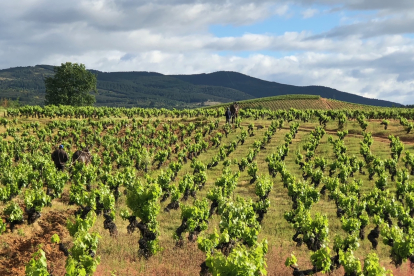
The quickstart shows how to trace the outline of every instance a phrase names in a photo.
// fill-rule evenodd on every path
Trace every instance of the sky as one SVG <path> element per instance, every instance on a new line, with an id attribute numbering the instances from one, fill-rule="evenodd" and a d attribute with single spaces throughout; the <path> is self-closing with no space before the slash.
<path id="1" fill-rule="evenodd" d="M 88 68 L 107 72 L 124 71 L 151 71 L 166 74 L 186 74 L 207 73 L 224 70 L 238 72 L 265 80 L 300 86 L 321 85 L 371 98 L 387 100 L 404 104 L 414 104 L 414 0 L 278 0 L 274 1 L 224 0 L 144 0 L 0 0 L 0 69 L 41 64 L 58 65 L 65 62 L 83 63 Z"/>

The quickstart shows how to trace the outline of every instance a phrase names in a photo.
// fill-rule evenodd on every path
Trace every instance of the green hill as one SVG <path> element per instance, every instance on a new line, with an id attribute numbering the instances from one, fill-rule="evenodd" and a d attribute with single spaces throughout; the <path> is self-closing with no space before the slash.
<path id="1" fill-rule="evenodd" d="M 98 94 L 96 96 L 96 106 L 143 107 L 186 108 L 193 108 L 210 102 L 221 103 L 254 99 L 264 97 L 292 94 L 318 95 L 324 98 L 329 98 L 354 103 L 379 106 L 402 106 L 399 104 L 387 101 L 366 98 L 326 87 L 316 86 L 301 87 L 265 81 L 235 72 L 217 72 L 209 74 L 187 75 L 167 75 L 151 72 L 104 72 L 91 70 L 97 77 Z M 45 92 L 44 78 L 53 75 L 53 66 L 47 65 L 39 65 L 32 67 L 18 67 L 0 70 L 0 98 L 16 100 L 18 98 L 21 104 L 36 105 L 43 105 Z"/>
<path id="2" fill-rule="evenodd" d="M 220 86 L 236 89 L 258 98 L 293 94 L 310 95 L 318 95 L 324 98 L 332 99 L 354 103 L 368 105 L 391 107 L 394 106 L 402 106 L 400 104 L 387 101 L 367 98 L 353 94 L 322 86 L 305 86 L 303 87 L 283 84 L 275 82 L 271 82 L 252 77 L 236 72 L 225 72 L 221 71 L 208 74 L 182 75 L 173 76 L 187 82 L 197 85 L 204 85 L 208 83 L 209 85 Z"/>
<path id="3" fill-rule="evenodd" d="M 97 83 L 98 93 L 96 96 L 97 101 L 96 106 L 105 106 L 146 107 L 150 106 L 155 107 L 179 108 L 194 107 L 203 102 L 209 101 L 220 102 L 230 102 L 236 100 L 243 100 L 255 98 L 243 92 L 230 88 L 217 86 L 201 85 L 194 85 L 176 78 L 163 75 L 158 73 L 142 72 L 121 72 L 107 73 L 94 70 L 90 70 L 97 75 Z M 0 70 L 0 98 L 15 99 L 19 98 L 21 104 L 38 105 L 42 105 L 44 101 L 45 88 L 43 79 L 54 74 L 52 66 L 44 65 L 39 65 L 34 67 L 20 67 Z"/>
<path id="4" fill-rule="evenodd" d="M 330 99 L 323 98 L 319 96 L 315 95 L 308 95 L 294 94 L 292 95 L 287 95 L 267 97 L 260 98 L 249 100 L 239 101 L 238 103 L 240 107 L 244 109 L 247 108 L 263 109 L 274 110 L 288 110 L 292 108 L 299 110 L 311 109 L 324 110 L 333 110 L 342 109 L 355 110 L 359 109 L 370 110 L 377 110 L 381 108 L 386 108 L 388 107 L 383 107 L 368 105 L 358 104 L 341 101 Z M 222 104 L 207 108 L 211 108 L 224 107 L 229 106 L 229 102 L 225 104 Z"/>

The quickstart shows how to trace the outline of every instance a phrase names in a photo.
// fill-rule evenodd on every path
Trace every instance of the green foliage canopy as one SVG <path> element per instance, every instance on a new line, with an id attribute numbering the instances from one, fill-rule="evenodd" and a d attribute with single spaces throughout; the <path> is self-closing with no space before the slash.
<path id="1" fill-rule="evenodd" d="M 98 92 L 96 87 L 97 83 L 96 76 L 92 73 L 86 70 L 85 65 L 76 63 L 66 62 L 67 63 L 62 63 L 60 67 L 54 67 L 55 76 L 51 77 L 47 77 L 45 80 L 45 86 L 46 90 L 45 101 L 45 105 L 61 105 L 84 106 L 93 105 L 95 102 L 95 96 L 88 94 L 92 91 Z"/>

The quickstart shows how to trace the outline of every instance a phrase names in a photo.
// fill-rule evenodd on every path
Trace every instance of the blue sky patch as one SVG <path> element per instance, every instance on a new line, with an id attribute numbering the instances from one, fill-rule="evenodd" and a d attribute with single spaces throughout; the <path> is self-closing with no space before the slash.
<path id="1" fill-rule="evenodd" d="M 306 31 L 315 34 L 329 31 L 334 26 L 339 25 L 341 19 L 338 15 L 338 12 L 329 12 L 327 8 L 321 7 L 316 7 L 311 9 L 316 9 L 319 11 L 312 17 L 308 18 L 304 18 L 302 12 L 308 10 L 295 6 L 289 9 L 286 16 L 275 15 L 262 21 L 249 25 L 211 25 L 208 30 L 217 37 L 239 37 L 247 33 L 260 34 L 269 34 L 277 36 L 282 35 L 287 32 L 298 32 Z"/>

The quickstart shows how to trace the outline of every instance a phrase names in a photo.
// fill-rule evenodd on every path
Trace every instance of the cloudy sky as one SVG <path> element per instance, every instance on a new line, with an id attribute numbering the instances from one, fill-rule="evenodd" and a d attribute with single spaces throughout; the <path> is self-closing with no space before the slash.
<path id="1" fill-rule="evenodd" d="M 235 71 L 266 80 L 295 85 L 322 85 L 372 98 L 384 99 L 406 104 L 414 104 L 414 0 L 277 0 L 273 1 L 225 0 L 144 0 L 0 0 L 0 69 L 41 64 L 59 65 L 67 61 L 83 63 L 87 68 L 105 71 L 154 71 L 166 74 L 180 74 L 207 73 L 222 70 Z"/>

